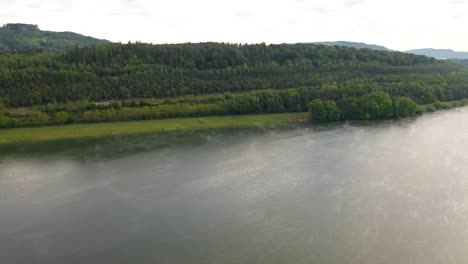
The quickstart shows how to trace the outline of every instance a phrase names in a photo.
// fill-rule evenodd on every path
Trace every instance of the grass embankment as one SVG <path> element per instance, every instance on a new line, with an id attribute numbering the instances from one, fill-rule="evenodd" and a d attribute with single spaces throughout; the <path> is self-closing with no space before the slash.
<path id="1" fill-rule="evenodd" d="M 432 104 L 421 105 L 420 107 L 423 113 L 426 112 L 434 112 L 440 110 L 452 109 L 453 108 L 468 106 L 468 99 L 461 99 L 463 100 L 451 101 L 447 101 L 431 103 Z"/>
<path id="2" fill-rule="evenodd" d="M 125 122 L 103 123 L 83 124 L 63 126 L 31 127 L 26 128 L 4 129 L 0 130 L 0 144 L 9 144 L 25 142 L 72 139 L 87 137 L 101 137 L 115 135 L 124 135 L 146 133 L 153 133 L 169 131 L 214 128 L 239 127 L 286 123 L 307 118 L 308 113 L 286 113 L 284 114 L 246 115 L 242 116 L 222 116 L 191 118 L 185 118 L 154 120 Z"/>

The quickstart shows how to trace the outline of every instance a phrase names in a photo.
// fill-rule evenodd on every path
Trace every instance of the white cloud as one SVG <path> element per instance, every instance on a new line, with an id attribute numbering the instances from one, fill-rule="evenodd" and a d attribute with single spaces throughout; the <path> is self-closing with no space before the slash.
<path id="1" fill-rule="evenodd" d="M 265 42 L 269 43 L 296 42 L 307 42 L 331 40 L 341 40 L 358 41 L 382 45 L 401 50 L 426 47 L 449 48 L 468 51 L 468 38 L 465 33 L 465 26 L 468 22 L 468 2 L 457 0 L 453 1 L 417 0 L 321 0 L 239 0 L 233 1 L 211 0 L 165 0 L 122 0 L 118 1 L 72 0 L 0 0 L 0 23 L 19 22 L 39 24 L 42 29 L 61 31 L 71 31 L 106 39 L 125 42 L 138 40 L 148 42 L 165 43 L 212 41 L 251 43 Z"/>

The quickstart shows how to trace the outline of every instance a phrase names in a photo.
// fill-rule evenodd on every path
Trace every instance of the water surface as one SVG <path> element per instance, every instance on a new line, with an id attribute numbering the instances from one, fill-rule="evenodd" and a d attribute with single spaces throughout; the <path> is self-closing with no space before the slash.
<path id="1" fill-rule="evenodd" d="M 357 263 L 361 264 L 388 263 L 468 263 L 468 108 L 425 115 L 416 119 L 382 122 L 341 123 L 328 125 L 217 130 L 192 133 L 180 133 L 68 141 L 0 147 L 0 263 L 191 263 Z"/>

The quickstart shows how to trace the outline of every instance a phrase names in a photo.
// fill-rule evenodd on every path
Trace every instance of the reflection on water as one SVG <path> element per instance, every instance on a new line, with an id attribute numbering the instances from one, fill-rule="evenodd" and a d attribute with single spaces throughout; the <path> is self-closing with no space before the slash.
<path id="1" fill-rule="evenodd" d="M 418 119 L 370 123 L 343 123 L 314 126 L 276 127 L 203 131 L 195 133 L 178 133 L 5 146 L 0 150 L 0 263 L 365 263 L 467 263 L 468 257 L 468 109 L 458 109 L 423 116 Z"/>

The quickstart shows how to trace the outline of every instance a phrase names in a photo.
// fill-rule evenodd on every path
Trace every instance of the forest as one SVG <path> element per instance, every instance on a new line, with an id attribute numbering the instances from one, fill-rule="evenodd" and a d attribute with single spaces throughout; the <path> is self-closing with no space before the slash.
<path id="1" fill-rule="evenodd" d="M 0 54 L 0 61 L 0 114 L 0 126 L 7 127 L 33 125 L 151 119 L 195 116 L 310 111 L 314 120 L 319 121 L 401 118 L 423 112 L 419 106 L 468 98 L 468 69 L 456 63 L 412 54 L 345 47 L 307 44 L 234 44 L 222 43 L 174 44 L 156 45 L 140 43 L 129 43 L 86 47 L 77 47 L 65 52 L 42 54 Z M 35 110 L 24 113 L 10 110 L 25 107 Z"/>

